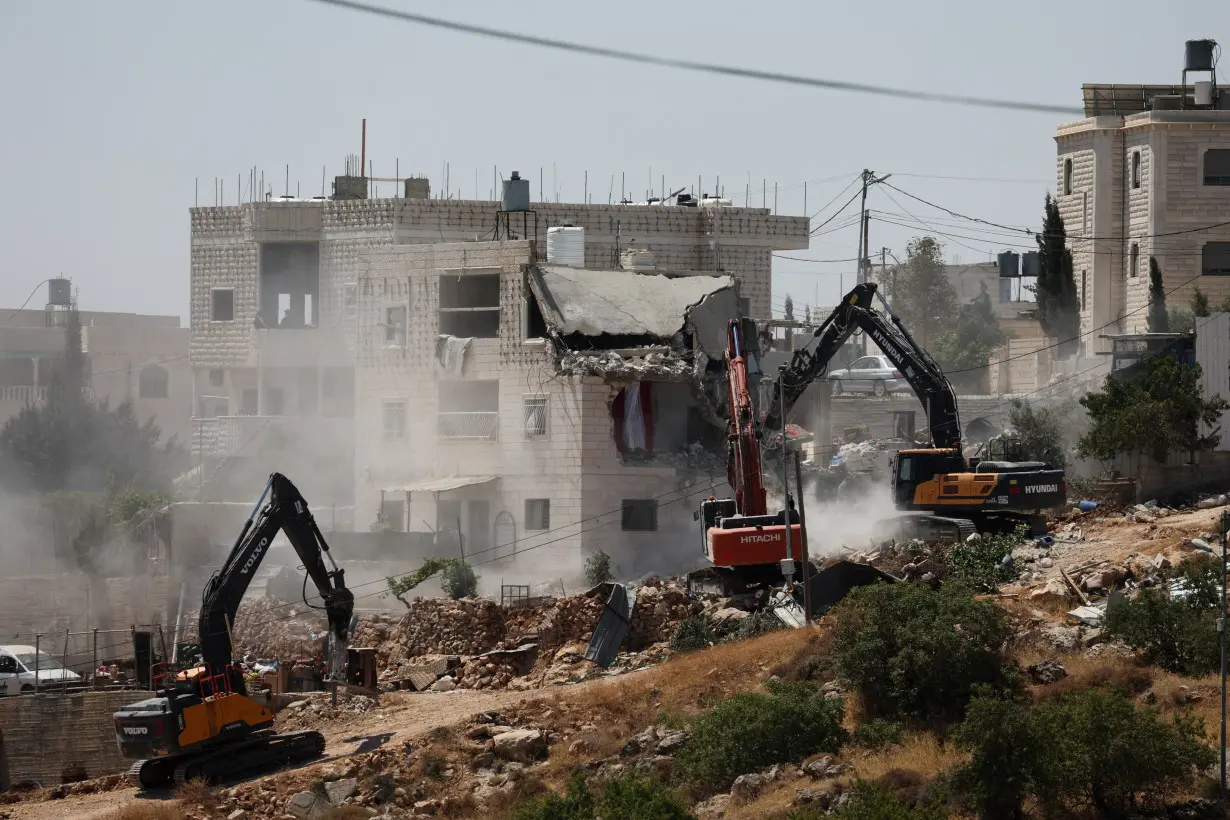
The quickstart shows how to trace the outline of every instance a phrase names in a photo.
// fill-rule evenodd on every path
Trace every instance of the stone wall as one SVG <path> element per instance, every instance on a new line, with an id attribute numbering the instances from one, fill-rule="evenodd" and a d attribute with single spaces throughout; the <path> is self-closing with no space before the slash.
<path id="1" fill-rule="evenodd" d="M 115 740 L 113 715 L 121 706 L 151 697 L 153 693 L 134 691 L 61 695 L 39 695 L 0 699 L 0 733 L 4 734 L 0 748 L 0 789 L 32 780 L 43 786 L 57 785 L 65 780 L 122 773 L 133 763 L 122 759 Z"/>

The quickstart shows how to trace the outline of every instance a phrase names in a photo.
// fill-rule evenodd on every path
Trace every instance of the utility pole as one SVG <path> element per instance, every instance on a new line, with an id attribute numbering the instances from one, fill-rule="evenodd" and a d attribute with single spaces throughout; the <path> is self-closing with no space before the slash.
<path id="1" fill-rule="evenodd" d="M 868 188 L 872 185 L 887 180 L 892 174 L 888 174 L 877 178 L 874 172 L 865 168 L 861 177 L 862 183 L 860 213 L 860 225 L 858 263 L 858 269 L 856 275 L 856 284 L 863 284 L 868 280 L 870 271 L 869 246 L 869 217 L 866 207 L 866 203 Z M 860 355 L 866 355 L 866 335 L 860 332 L 859 341 Z"/>

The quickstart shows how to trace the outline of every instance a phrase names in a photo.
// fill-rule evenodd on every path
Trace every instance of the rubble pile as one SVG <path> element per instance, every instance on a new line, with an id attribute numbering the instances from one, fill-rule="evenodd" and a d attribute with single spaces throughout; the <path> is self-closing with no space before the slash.
<path id="1" fill-rule="evenodd" d="M 328 628 L 324 615 L 302 603 L 290 603 L 270 597 L 244 599 L 239 605 L 234 622 L 231 626 L 232 640 L 238 656 L 252 655 L 260 659 L 273 659 L 290 660 L 300 658 L 313 658 L 320 654 L 323 640 Z M 199 612 L 187 612 L 185 616 L 185 624 L 196 624 L 199 619 Z"/>
<path id="2" fill-rule="evenodd" d="M 481 598 L 454 600 L 442 598 L 416 599 L 407 613 L 396 628 L 390 629 L 389 638 L 409 657 L 438 654 L 477 655 L 500 646 L 507 635 L 503 608 L 494 601 Z"/>
<path id="3" fill-rule="evenodd" d="M 375 699 L 361 695 L 350 695 L 339 692 L 337 705 L 333 706 L 331 694 L 315 693 L 301 699 L 295 700 L 278 713 L 279 729 L 285 731 L 308 728 L 314 728 L 322 724 L 349 720 L 378 708 L 379 704 Z"/>
<path id="4" fill-rule="evenodd" d="M 635 606 L 632 613 L 628 647 L 632 650 L 669 640 L 679 623 L 703 610 L 703 604 L 689 597 L 685 584 L 677 581 L 663 581 L 652 577 L 637 589 Z"/>

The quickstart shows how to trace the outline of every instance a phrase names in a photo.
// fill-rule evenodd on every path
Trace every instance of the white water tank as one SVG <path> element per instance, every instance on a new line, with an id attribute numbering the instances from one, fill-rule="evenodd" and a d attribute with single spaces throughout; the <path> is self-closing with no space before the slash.
<path id="1" fill-rule="evenodd" d="M 700 199 L 699 206 L 702 208 L 731 208 L 733 205 L 732 200 L 727 198 L 711 197 Z"/>
<path id="2" fill-rule="evenodd" d="M 551 264 L 580 268 L 585 268 L 585 232 L 584 227 L 567 226 L 548 227 L 547 236 L 547 262 Z"/>

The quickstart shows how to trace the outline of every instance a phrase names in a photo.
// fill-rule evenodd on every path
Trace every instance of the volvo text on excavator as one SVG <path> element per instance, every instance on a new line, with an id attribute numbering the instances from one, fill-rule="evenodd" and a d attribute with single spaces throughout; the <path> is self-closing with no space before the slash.
<path id="1" fill-rule="evenodd" d="M 956 394 L 939 366 L 914 339 L 871 282 L 857 284 L 814 333 L 813 343 L 797 351 L 770 391 L 769 405 L 762 423 L 757 423 L 750 395 L 747 362 L 742 343 L 744 321 L 734 320 L 729 325 L 727 355 L 730 454 L 727 473 L 735 497 L 703 501 L 699 515 L 706 556 L 719 569 L 743 582 L 776 573 L 786 556 L 785 511 L 766 515 L 761 448 L 781 449 L 787 415 L 809 385 L 823 376 L 830 361 L 856 331 L 863 330 L 908 382 L 926 411 L 932 447 L 901 450 L 893 463 L 892 496 L 900 515 L 885 523 L 894 536 L 909 538 L 963 538 L 976 532 L 1003 532 L 1025 523 L 1035 534 L 1046 531 L 1040 512 L 1066 503 L 1065 473 L 1043 462 L 967 461 L 963 454 Z M 800 561 L 800 538 L 791 532 L 791 558 Z M 883 307 L 882 313 L 874 306 L 877 299 Z"/>
<path id="2" fill-rule="evenodd" d="M 238 606 L 277 533 L 283 531 L 321 595 L 329 626 L 329 661 L 332 675 L 342 673 L 354 600 L 302 495 L 287 477 L 274 472 L 225 562 L 205 586 L 199 622 L 200 667 L 177 673 L 164 672 L 157 696 L 122 708 L 113 716 L 120 753 L 136 761 L 128 775 L 146 789 L 199 778 L 211 781 L 225 780 L 316 757 L 324 750 L 324 737 L 313 730 L 282 734 L 272 731 L 273 711 L 268 700 L 249 694 L 242 673 L 234 666 L 231 632 Z"/>

